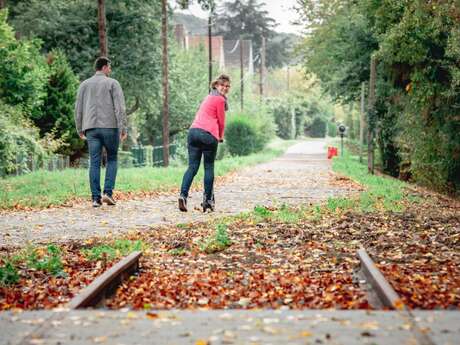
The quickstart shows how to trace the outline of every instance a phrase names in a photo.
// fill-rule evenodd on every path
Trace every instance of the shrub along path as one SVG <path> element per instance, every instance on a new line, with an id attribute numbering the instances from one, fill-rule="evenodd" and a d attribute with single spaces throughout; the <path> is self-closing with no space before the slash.
<path id="1" fill-rule="evenodd" d="M 154 226 L 202 221 L 253 210 L 256 205 L 268 206 L 285 204 L 292 205 L 314 203 L 325 200 L 332 196 L 346 195 L 360 188 L 347 179 L 342 179 L 332 174 L 330 162 L 326 159 L 325 140 L 308 140 L 290 147 L 284 155 L 270 162 L 241 170 L 230 179 L 226 179 L 216 186 L 216 212 L 204 214 L 200 210 L 201 192 L 192 192 L 189 201 L 189 213 L 180 213 L 177 208 L 177 194 L 167 194 L 156 197 L 137 198 L 132 200 L 122 200 L 114 207 L 105 206 L 98 209 L 92 209 L 89 203 L 78 204 L 72 207 L 29 211 L 10 212 L 0 215 L 0 246 L 24 246 L 27 242 L 42 243 L 75 240 L 120 233 Z"/>

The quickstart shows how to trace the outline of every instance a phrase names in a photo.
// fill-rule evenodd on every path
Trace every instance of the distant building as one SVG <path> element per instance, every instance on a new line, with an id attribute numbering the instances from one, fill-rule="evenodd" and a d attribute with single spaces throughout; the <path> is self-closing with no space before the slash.
<path id="1" fill-rule="evenodd" d="M 220 70 L 224 70 L 225 68 L 224 43 L 223 36 L 211 36 L 212 53 L 212 57 L 213 63 L 217 64 Z M 208 52 L 209 43 L 208 36 L 203 36 L 196 35 L 192 36 L 187 36 L 187 42 L 186 49 L 195 48 L 202 46 L 205 48 L 206 52 Z"/>
<path id="2" fill-rule="evenodd" d="M 222 36 L 211 36 L 212 50 L 212 55 L 213 63 L 220 67 L 218 68 L 223 71 L 227 68 L 240 68 L 240 52 L 241 46 L 239 40 L 224 40 Z M 174 32 L 177 43 L 184 49 L 197 48 L 201 45 L 208 53 L 208 36 L 204 35 L 189 35 L 186 30 L 185 26 L 182 24 L 176 24 Z M 254 74 L 254 63 L 252 45 L 252 40 L 243 40 L 243 66 L 248 74 Z"/>
<path id="3" fill-rule="evenodd" d="M 243 50 L 243 65 L 248 74 L 254 74 L 254 63 L 252 45 L 252 40 L 242 40 L 242 46 L 239 40 L 224 40 L 224 52 L 226 67 L 240 68 L 240 57 L 241 47 Z"/>

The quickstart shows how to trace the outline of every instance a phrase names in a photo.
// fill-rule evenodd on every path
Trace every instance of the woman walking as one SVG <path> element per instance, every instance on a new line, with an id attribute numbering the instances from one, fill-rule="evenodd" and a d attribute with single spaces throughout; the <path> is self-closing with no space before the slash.
<path id="1" fill-rule="evenodd" d="M 225 125 L 225 112 L 228 108 L 226 96 L 230 87 L 230 78 L 226 75 L 222 74 L 216 80 L 211 83 L 211 91 L 202 102 L 188 133 L 187 141 L 188 145 L 189 163 L 188 168 L 183 177 L 180 196 L 178 202 L 180 211 L 187 212 L 187 200 L 190 187 L 195 176 L 199 169 L 201 158 L 203 155 L 204 167 L 204 190 L 202 206 L 204 213 L 208 209 L 214 211 L 215 202 L 213 190 L 214 176 L 214 164 L 217 151 L 218 143 L 223 141 Z"/>

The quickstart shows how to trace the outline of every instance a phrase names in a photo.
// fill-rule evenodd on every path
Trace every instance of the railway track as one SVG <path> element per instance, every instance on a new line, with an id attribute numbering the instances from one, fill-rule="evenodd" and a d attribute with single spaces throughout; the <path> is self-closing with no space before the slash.
<path id="1" fill-rule="evenodd" d="M 423 345 L 433 345 L 435 344 L 428 334 L 421 329 L 412 313 L 403 303 L 398 295 L 379 270 L 365 249 L 361 248 L 356 253 L 360 263 L 359 271 L 356 272 L 359 279 L 361 288 L 366 291 L 371 304 L 374 309 L 393 310 L 399 313 L 406 325 L 410 325 L 410 330 L 416 340 L 416 344 Z M 68 303 L 68 308 L 73 309 L 99 308 L 104 307 L 104 300 L 113 295 L 119 286 L 128 278 L 138 271 L 141 252 L 134 252 L 121 260 L 100 276 L 84 289 Z M 35 335 L 40 334 L 45 335 L 53 318 L 59 317 L 55 315 L 45 324 L 35 332 Z M 27 344 L 28 339 L 26 337 L 21 344 Z"/>

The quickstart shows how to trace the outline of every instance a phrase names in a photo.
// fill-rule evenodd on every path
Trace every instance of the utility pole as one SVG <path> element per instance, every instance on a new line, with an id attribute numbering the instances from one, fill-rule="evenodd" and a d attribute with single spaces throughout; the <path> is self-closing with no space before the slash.
<path id="1" fill-rule="evenodd" d="M 368 103 L 368 128 L 367 132 L 368 148 L 368 171 L 370 174 L 374 174 L 374 146 L 373 139 L 374 141 L 375 119 L 375 104 L 376 100 L 375 98 L 376 76 L 376 59 L 373 55 L 371 59 L 370 72 L 369 90 Z"/>
<path id="2" fill-rule="evenodd" d="M 242 35 L 240 35 L 240 81 L 240 91 L 241 93 L 240 98 L 241 103 L 240 105 L 242 111 L 244 107 L 244 70 L 243 51 L 243 44 Z"/>
<path id="3" fill-rule="evenodd" d="M 210 10 L 210 12 L 208 20 L 208 52 L 209 50 L 208 59 L 208 64 L 209 84 L 209 92 L 211 88 L 212 76 L 212 50 L 212 26 L 211 28 L 212 22 L 212 10 Z"/>
<path id="4" fill-rule="evenodd" d="M 290 87 L 290 68 L 288 64 L 287 69 L 287 90 L 289 93 Z"/>
<path id="5" fill-rule="evenodd" d="M 263 100 L 264 91 L 265 73 L 265 67 L 266 43 L 265 39 L 266 40 L 264 36 L 262 36 L 262 43 L 261 50 L 260 54 L 261 54 L 260 74 L 260 102 L 264 101 Z"/>
<path id="6" fill-rule="evenodd" d="M 365 117 L 365 82 L 362 82 L 361 89 L 360 118 L 360 133 L 359 137 L 360 149 L 360 156 L 359 158 L 361 164 L 363 160 L 363 153 L 364 137 Z"/>
<path id="7" fill-rule="evenodd" d="M 98 28 L 99 38 L 100 56 L 104 56 L 107 57 L 108 55 L 107 41 L 106 28 L 105 2 L 105 1 L 106 0 L 98 0 Z"/>
<path id="8" fill-rule="evenodd" d="M 162 0 L 162 40 L 163 50 L 162 54 L 163 66 L 163 78 L 162 82 L 163 86 L 163 132 L 162 130 L 163 138 L 163 164 L 166 168 L 169 164 L 169 104 L 168 81 L 168 26 L 167 19 L 168 15 L 167 10 L 167 0 Z"/>

